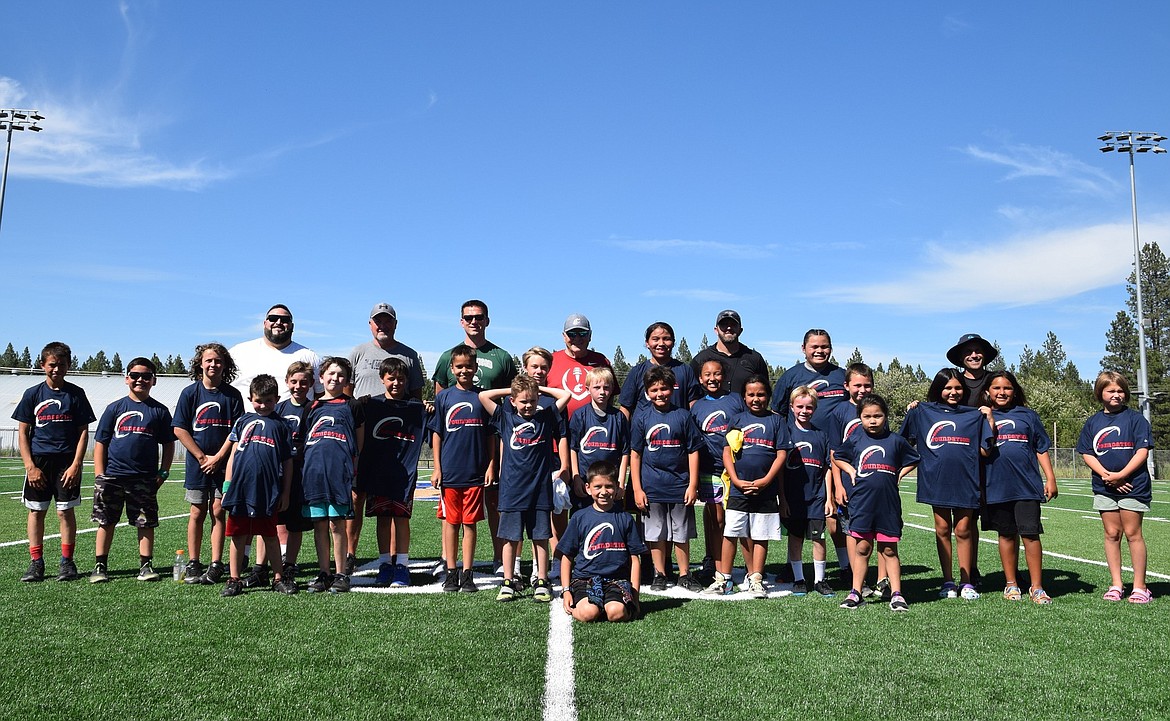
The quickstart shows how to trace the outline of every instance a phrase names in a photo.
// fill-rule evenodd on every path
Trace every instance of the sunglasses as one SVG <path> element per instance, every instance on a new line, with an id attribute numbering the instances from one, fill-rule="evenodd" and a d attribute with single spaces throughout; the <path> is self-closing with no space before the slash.
<path id="1" fill-rule="evenodd" d="M 487 316 L 483 314 L 479 314 L 475 315 L 467 314 L 462 316 L 462 320 L 467 323 L 479 322 L 480 324 L 486 320 Z"/>
<path id="2" fill-rule="evenodd" d="M 590 331 L 581 330 L 572 330 L 564 332 L 568 337 L 575 338 L 582 338 L 590 336 Z"/>
<path id="3" fill-rule="evenodd" d="M 154 378 L 154 374 L 151 372 L 139 372 L 131 371 L 126 374 L 130 379 L 136 381 L 140 380 L 149 381 Z"/>
<path id="4" fill-rule="evenodd" d="M 276 323 L 291 324 L 292 322 L 292 316 L 278 315 L 272 314 L 274 315 L 268 315 L 266 319 L 269 323 L 276 324 Z"/>

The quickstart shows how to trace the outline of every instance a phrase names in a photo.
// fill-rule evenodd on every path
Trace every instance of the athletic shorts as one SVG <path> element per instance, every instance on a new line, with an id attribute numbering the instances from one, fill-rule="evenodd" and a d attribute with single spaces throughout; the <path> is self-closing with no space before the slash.
<path id="1" fill-rule="evenodd" d="M 405 502 L 396 498 L 375 495 L 369 497 L 366 503 L 365 516 L 372 517 L 411 518 L 413 507 L 413 497 Z"/>
<path id="2" fill-rule="evenodd" d="M 277 515 L 279 525 L 284 525 L 289 532 L 304 532 L 313 530 L 313 522 L 302 514 L 304 504 L 303 487 L 301 481 L 301 467 L 294 458 L 293 468 L 293 475 L 290 487 L 288 508 Z"/>
<path id="3" fill-rule="evenodd" d="M 661 542 L 684 543 L 697 537 L 696 519 L 693 506 L 688 506 L 683 503 L 665 503 L 651 502 L 644 516 L 645 540 L 649 542 Z"/>
<path id="4" fill-rule="evenodd" d="M 1124 510 L 1141 513 L 1148 513 L 1151 506 L 1142 502 L 1132 498 L 1126 498 L 1116 499 L 1112 497 L 1101 494 L 1095 494 L 1093 498 L 1093 510 L 1100 512 Z"/>
<path id="5" fill-rule="evenodd" d="M 883 543 L 898 543 L 901 537 L 895 536 L 890 536 L 879 532 L 873 531 L 861 532 L 849 531 L 849 535 L 856 539 L 871 541 L 875 541 Z"/>
<path id="6" fill-rule="evenodd" d="M 213 500 L 223 498 L 224 489 L 220 487 L 203 489 L 186 489 L 184 496 L 186 502 L 193 505 L 206 506 Z"/>
<path id="7" fill-rule="evenodd" d="M 730 509 L 725 510 L 724 538 L 748 538 L 758 541 L 778 541 L 782 539 L 781 525 L 779 513 L 742 511 Z"/>
<path id="8" fill-rule="evenodd" d="M 551 522 L 550 511 L 544 510 L 530 510 L 526 511 L 501 511 L 497 533 L 497 537 L 504 541 L 517 542 L 522 541 L 525 533 L 530 540 L 547 540 L 551 538 Z"/>
<path id="9" fill-rule="evenodd" d="M 326 502 L 305 504 L 302 507 L 302 516 L 315 522 L 330 519 L 349 519 L 353 517 L 353 508 L 350 504 L 337 505 Z"/>
<path id="10" fill-rule="evenodd" d="M 240 536 L 269 538 L 277 536 L 277 516 L 253 517 L 228 513 L 225 528 L 226 536 Z"/>
<path id="11" fill-rule="evenodd" d="M 580 601 L 587 598 L 592 604 L 601 607 L 608 603 L 616 601 L 628 605 L 633 602 L 633 594 L 632 585 L 629 580 L 594 576 L 587 578 L 573 578 L 569 587 L 569 593 L 572 600 L 570 607 L 575 608 Z"/>
<path id="12" fill-rule="evenodd" d="M 706 504 L 723 504 L 725 500 L 727 489 L 721 474 L 708 474 L 704 473 L 700 474 L 698 486 L 698 500 Z"/>
<path id="13" fill-rule="evenodd" d="M 819 540 L 823 538 L 825 530 L 825 518 L 810 519 L 806 518 L 781 518 L 781 523 L 791 536 L 813 540 Z"/>
<path id="14" fill-rule="evenodd" d="M 75 486 L 67 488 L 63 483 L 63 475 L 72 463 L 73 459 L 72 454 L 33 455 L 34 466 L 42 472 L 44 479 L 42 488 L 32 487 L 26 476 L 22 495 L 22 501 L 26 508 L 32 511 L 47 511 L 51 502 L 55 499 L 57 511 L 63 511 L 80 505 L 80 473 Z"/>
<path id="15" fill-rule="evenodd" d="M 126 518 L 129 525 L 142 529 L 158 527 L 157 475 L 117 478 L 106 476 L 95 477 L 92 520 L 102 526 L 116 525 L 121 519 L 124 507 L 126 511 Z"/>
<path id="16" fill-rule="evenodd" d="M 1000 536 L 1011 537 L 1022 535 L 1027 536 L 1039 535 L 1044 532 L 1040 518 L 1040 502 L 1036 500 L 1019 500 L 1009 502 L 989 504 L 984 508 L 982 516 L 982 531 L 996 531 Z"/>
<path id="17" fill-rule="evenodd" d="M 441 492 L 441 497 L 437 512 L 437 517 L 453 525 L 471 525 L 484 520 L 484 486 L 473 486 L 466 488 L 450 488 L 444 487 Z"/>

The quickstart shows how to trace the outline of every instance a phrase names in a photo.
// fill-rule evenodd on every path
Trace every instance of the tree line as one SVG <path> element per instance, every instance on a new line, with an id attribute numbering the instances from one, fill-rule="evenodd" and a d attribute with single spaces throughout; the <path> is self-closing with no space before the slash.
<path id="1" fill-rule="evenodd" d="M 100 373 L 104 372 L 120 374 L 124 372 L 124 363 L 119 353 L 115 352 L 111 358 L 104 350 L 100 350 L 83 361 L 74 353 L 71 358 L 70 369 L 77 372 Z M 31 354 L 29 346 L 25 346 L 21 352 L 17 353 L 13 344 L 9 342 L 0 357 L 0 368 L 23 370 L 39 370 L 39 356 L 35 357 Z M 151 359 L 160 374 L 186 375 L 188 371 L 187 360 L 180 354 L 168 355 L 164 361 L 156 354 L 152 354 Z"/>

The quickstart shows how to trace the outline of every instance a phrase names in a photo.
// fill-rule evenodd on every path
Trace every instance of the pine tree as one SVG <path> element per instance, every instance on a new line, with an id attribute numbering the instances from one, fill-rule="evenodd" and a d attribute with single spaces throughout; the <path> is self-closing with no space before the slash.
<path id="1" fill-rule="evenodd" d="M 120 374 L 124 372 L 123 362 L 122 361 L 119 354 L 115 352 L 110 364 L 110 372 Z"/>
<path id="2" fill-rule="evenodd" d="M 1105 355 L 1100 362 L 1101 370 L 1119 372 L 1127 377 L 1136 379 L 1139 369 L 1138 346 L 1138 336 L 1136 327 L 1130 315 L 1123 311 L 1118 311 L 1109 328 L 1106 335 Z"/>
<path id="3" fill-rule="evenodd" d="M 640 364 L 646 362 L 648 358 L 645 353 L 640 353 L 636 360 L 635 365 Z"/>
<path id="4" fill-rule="evenodd" d="M 28 346 L 25 346 L 21 354 L 19 363 L 20 367 L 27 368 L 35 368 L 35 366 Z"/>
<path id="5" fill-rule="evenodd" d="M 996 358 L 985 365 L 987 371 L 993 372 L 1006 370 L 1006 365 L 1003 357 L 1002 350 L 997 341 L 992 344 L 996 351 Z"/>
<path id="6" fill-rule="evenodd" d="M 619 387 L 623 384 L 631 368 L 625 357 L 620 345 L 617 346 L 613 355 L 612 364 L 613 370 Z"/>
<path id="7" fill-rule="evenodd" d="M 689 363 L 693 359 L 693 355 L 689 349 L 687 341 L 685 337 L 683 337 L 678 346 L 675 353 L 677 359 L 684 363 Z"/>
<path id="8" fill-rule="evenodd" d="M 847 361 L 846 366 L 852 365 L 856 363 L 864 363 L 864 359 L 858 347 L 855 347 L 851 355 Z"/>
<path id="9" fill-rule="evenodd" d="M 709 341 L 707 335 L 704 333 L 701 339 L 700 344 L 700 350 L 706 349 L 709 345 Z"/>
<path id="10" fill-rule="evenodd" d="M 20 357 L 16 352 L 12 343 L 9 343 L 4 352 L 0 357 L 0 367 L 9 368 L 15 368 L 20 367 Z"/>

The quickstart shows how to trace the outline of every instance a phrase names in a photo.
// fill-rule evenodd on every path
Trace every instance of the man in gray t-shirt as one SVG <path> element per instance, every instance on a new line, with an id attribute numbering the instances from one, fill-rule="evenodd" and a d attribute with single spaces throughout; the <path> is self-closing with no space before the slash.
<path id="1" fill-rule="evenodd" d="M 355 398 L 371 395 L 380 395 L 385 393 L 379 370 L 382 361 L 389 357 L 399 358 L 408 365 L 410 372 L 410 392 L 413 397 L 421 399 L 424 380 L 422 375 L 420 358 L 416 351 L 395 339 L 397 321 L 395 309 L 387 303 L 380 303 L 371 308 L 369 325 L 374 340 L 355 346 L 348 355 L 354 369 L 354 377 L 351 394 Z"/>

